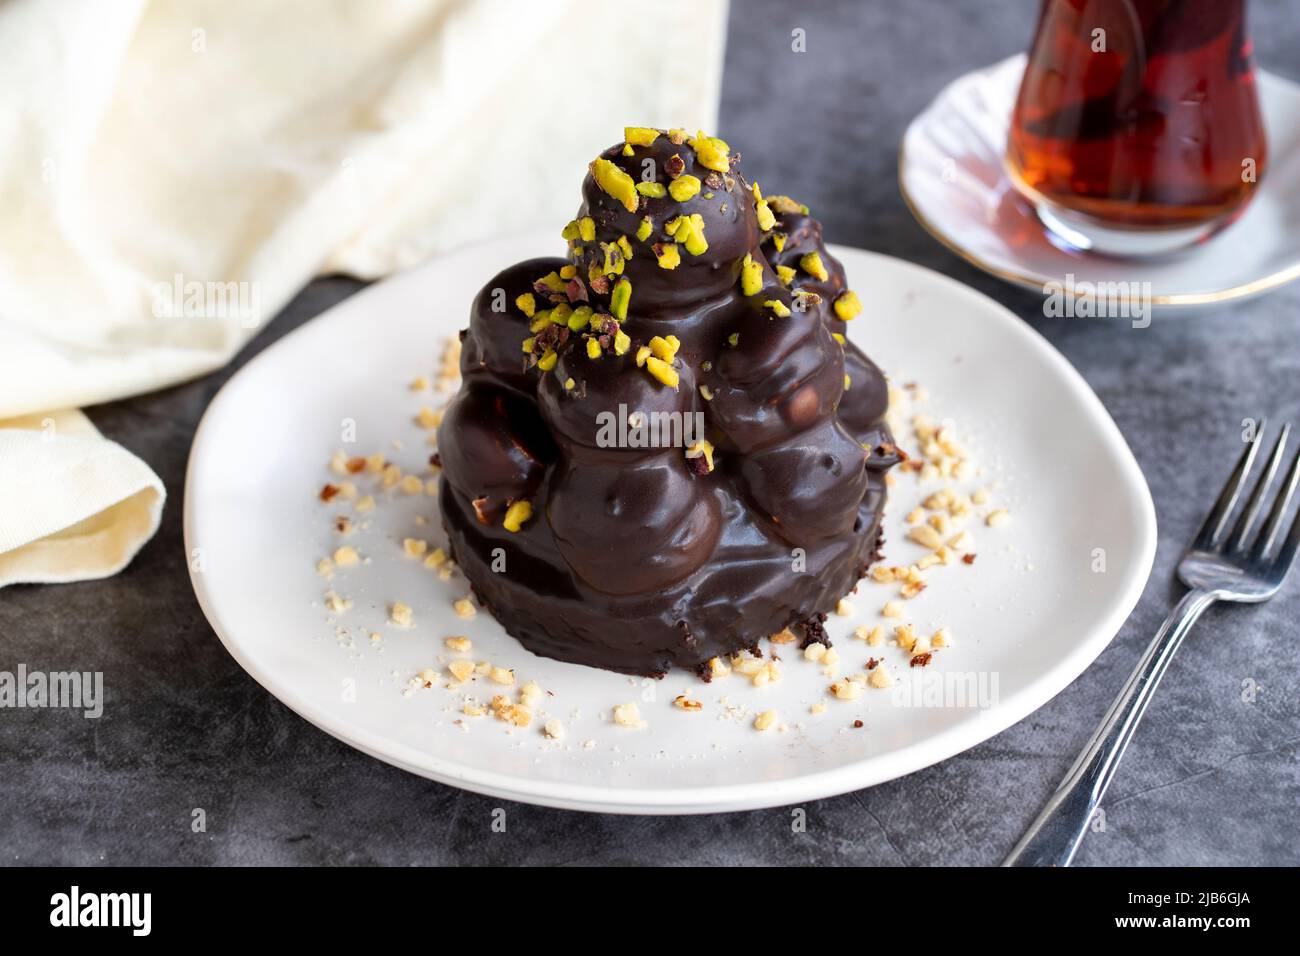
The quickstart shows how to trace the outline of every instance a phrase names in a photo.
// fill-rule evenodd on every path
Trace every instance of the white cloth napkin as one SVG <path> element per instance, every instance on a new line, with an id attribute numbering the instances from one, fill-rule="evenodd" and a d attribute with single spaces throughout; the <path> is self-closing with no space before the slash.
<path id="1" fill-rule="evenodd" d="M 102 402 L 174 384 L 221 367 L 313 275 L 335 271 L 376 278 L 451 247 L 571 218 L 586 161 L 621 137 L 623 124 L 715 129 L 727 0 L 663 0 L 645 7 L 591 0 L 300 0 L 208 2 L 201 0 L 10 0 L 0 14 L 0 419 Z M 0 582 L 70 579 L 115 571 L 157 527 L 120 503 L 144 494 L 139 461 L 91 431 L 47 442 L 0 422 L 0 563 Z M 103 520 L 122 534 L 78 534 L 82 547 L 104 549 L 80 569 L 63 557 L 11 560 L 46 536 L 78 528 L 98 500 Z M 42 479 L 67 472 L 80 475 L 71 486 Z M 83 479 L 105 490 L 87 498 Z"/>
<path id="2" fill-rule="evenodd" d="M 73 409 L 0 421 L 0 489 L 4 489 L 3 518 L 0 522 L 0 587 L 15 583 L 55 583 L 105 577 L 122 569 L 158 528 L 165 494 L 161 481 L 144 463 L 117 444 L 103 438 L 84 415 Z"/>

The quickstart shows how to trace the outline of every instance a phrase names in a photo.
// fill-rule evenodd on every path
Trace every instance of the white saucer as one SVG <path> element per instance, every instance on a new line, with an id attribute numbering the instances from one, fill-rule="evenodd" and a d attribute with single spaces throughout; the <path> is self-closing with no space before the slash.
<path id="1" fill-rule="evenodd" d="M 1300 85 L 1262 71 L 1257 72 L 1262 109 L 1269 138 L 1269 161 L 1255 198 L 1240 219 L 1217 236 L 1178 255 L 1156 260 L 1126 260 L 1063 250 L 1049 241 L 1033 210 L 1016 193 L 1004 172 L 1003 159 L 1009 121 L 1027 59 L 1021 54 L 955 80 L 909 125 L 900 151 L 899 177 L 902 196 L 921 225 L 958 255 L 992 275 L 1041 292 L 1047 282 L 1064 283 L 1071 273 L 1075 282 L 1150 282 L 1151 300 L 1154 305 L 1186 307 L 1208 305 L 1259 294 L 1300 277 Z"/>
<path id="2" fill-rule="evenodd" d="M 412 416 L 434 397 L 405 387 L 416 376 L 429 373 L 445 341 L 463 325 L 478 287 L 504 265 L 563 247 L 556 232 L 474 247 L 370 287 L 270 347 L 235 375 L 210 404 L 192 447 L 184 504 L 185 542 L 196 595 L 215 631 L 241 666 L 281 701 L 327 732 L 388 763 L 451 785 L 507 799 L 592 811 L 673 814 L 778 806 L 863 788 L 941 761 L 992 736 L 1042 706 L 1090 665 L 1123 623 L 1147 582 L 1156 540 L 1154 509 L 1138 465 L 1097 397 L 1059 354 L 1004 307 L 952 280 L 907 262 L 852 249 L 834 249 L 869 306 L 850 332 L 900 383 L 923 383 L 934 419 L 952 415 L 986 471 L 966 484 L 996 484 L 994 502 L 1010 508 L 1012 523 L 995 528 L 973 518 L 978 561 L 929 570 L 931 586 L 907 605 L 907 616 L 924 634 L 946 624 L 954 640 L 928 668 L 911 669 L 899 647 L 870 647 L 848 636 L 855 626 L 892 623 L 878 613 L 899 587 L 863 581 L 853 599 L 857 614 L 827 621 L 846 673 L 861 673 L 869 656 L 882 657 L 900 682 L 925 674 L 982 675 L 997 680 L 997 696 L 984 708 L 905 706 L 890 691 L 867 687 L 858 700 L 833 699 L 821 668 L 783 644 L 782 680 L 761 689 L 736 674 L 708 684 L 680 671 L 656 682 L 535 658 L 505 633 L 486 611 L 462 621 L 451 608 L 469 589 L 460 576 L 446 582 L 402 551 L 404 536 L 445 543 L 434 497 L 389 492 L 349 541 L 367 561 L 322 580 L 315 563 L 340 543 L 330 524 L 348 505 L 317 500 L 336 449 L 359 456 L 380 450 L 409 472 L 420 473 L 432 448 Z M 459 696 L 441 686 L 406 693 L 412 676 L 429 667 L 448 673 L 447 635 L 471 637 L 473 659 L 507 667 L 548 692 L 531 727 L 513 730 L 491 716 L 464 717 Z M 887 562 L 909 564 L 926 552 L 906 538 L 905 513 L 934 488 L 901 473 L 886 514 Z M 610 721 L 613 706 L 635 701 L 647 726 L 631 730 Z M 414 608 L 414 627 L 401 629 L 386 623 L 394 600 Z M 333 618 L 322 604 L 327 587 L 354 604 Z M 776 709 L 786 729 L 754 730 L 756 713 Z M 483 704 L 503 689 L 479 677 L 472 688 Z M 553 717 L 564 724 L 564 740 L 546 740 L 541 725 Z M 702 712 L 686 712 L 671 705 L 680 693 L 702 702 Z M 356 444 L 340 444 L 348 428 L 355 427 Z"/>

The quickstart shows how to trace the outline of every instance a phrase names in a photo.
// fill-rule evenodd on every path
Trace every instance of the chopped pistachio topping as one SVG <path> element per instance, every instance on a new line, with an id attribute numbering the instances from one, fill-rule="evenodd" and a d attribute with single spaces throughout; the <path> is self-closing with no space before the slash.
<path id="1" fill-rule="evenodd" d="M 622 253 L 625 259 L 631 259 L 633 256 L 633 249 L 626 235 L 619 237 L 616 244 Z"/>
<path id="2" fill-rule="evenodd" d="M 580 239 L 586 242 L 594 241 L 595 237 L 595 224 L 592 217 L 586 216 L 578 221 Z"/>
<path id="3" fill-rule="evenodd" d="M 622 355 L 626 354 L 631 345 L 630 337 L 620 329 L 615 335 L 614 340 L 614 350 L 616 355 Z"/>
<path id="4" fill-rule="evenodd" d="M 562 231 L 562 238 L 568 241 L 577 240 L 580 236 L 580 228 L 577 220 L 572 220 L 566 225 Z"/>
<path id="5" fill-rule="evenodd" d="M 572 390 L 576 385 L 575 381 L 571 376 L 565 380 L 564 385 L 565 390 Z"/>
<path id="6" fill-rule="evenodd" d="M 661 268 L 670 270 L 674 269 L 680 264 L 681 258 L 679 249 L 676 243 L 668 243 L 666 244 L 656 244 L 654 247 L 658 263 Z"/>
<path id="7" fill-rule="evenodd" d="M 586 328 L 589 323 L 594 310 L 589 306 L 583 305 L 574 310 L 567 323 L 569 329 L 573 332 L 578 332 Z"/>
<path id="8" fill-rule="evenodd" d="M 551 310 L 543 310 L 535 314 L 529 326 L 531 332 L 537 333 L 551 324 L 550 321 Z"/>
<path id="9" fill-rule="evenodd" d="M 648 346 L 640 346 L 635 353 L 635 362 L 638 367 L 643 367 L 647 358 L 653 354 L 652 349 Z"/>
<path id="10" fill-rule="evenodd" d="M 555 367 L 558 358 L 557 353 L 553 350 L 548 349 L 538 361 L 538 367 L 544 372 L 549 371 Z"/>
<path id="11" fill-rule="evenodd" d="M 552 324 L 559 325 L 567 325 L 573 311 L 571 306 L 565 303 L 562 303 L 555 306 L 550 312 L 550 320 Z"/>
<path id="12" fill-rule="evenodd" d="M 774 233 L 772 237 L 774 246 L 778 253 L 783 251 L 787 240 L 787 235 L 784 233 Z"/>
<path id="13" fill-rule="evenodd" d="M 800 266 L 808 273 L 816 278 L 820 281 L 828 281 L 829 275 L 818 252 L 812 252 L 806 254 L 800 258 Z"/>
<path id="14" fill-rule="evenodd" d="M 623 274 L 624 266 L 624 257 L 620 247 L 611 243 L 601 242 L 600 246 L 604 255 L 603 265 L 601 270 L 604 275 L 610 276 Z"/>
<path id="15" fill-rule="evenodd" d="M 675 336 L 664 337 L 653 336 L 648 344 L 650 351 L 657 357 L 666 362 L 671 362 L 675 359 L 680 343 Z"/>
<path id="16" fill-rule="evenodd" d="M 706 472 L 712 472 L 714 469 L 714 463 L 713 459 L 714 447 L 708 440 L 699 440 L 688 446 L 685 451 L 685 458 L 690 459 L 703 458 L 706 464 Z"/>
<path id="17" fill-rule="evenodd" d="M 667 194 L 667 188 L 661 183 L 653 181 L 647 182 L 636 182 L 636 191 L 642 195 L 652 199 L 661 198 Z"/>
<path id="18" fill-rule="evenodd" d="M 552 271 L 534 282 L 535 287 L 539 285 L 551 292 L 562 293 L 565 291 L 565 283 L 556 271 Z"/>
<path id="19" fill-rule="evenodd" d="M 847 372 L 844 376 L 844 388 L 846 391 L 850 389 L 851 385 L 851 379 Z"/>
<path id="20" fill-rule="evenodd" d="M 690 216 L 679 216 L 665 224 L 665 231 L 680 244 L 685 246 L 688 253 L 695 256 L 703 254 L 709 248 L 704 236 L 704 224 L 702 215 L 697 213 Z"/>
<path id="21" fill-rule="evenodd" d="M 695 176 L 686 174 L 674 179 L 668 187 L 668 191 L 674 200 L 681 202 L 685 202 L 699 193 L 701 186 L 700 180 Z"/>
<path id="22" fill-rule="evenodd" d="M 589 359 L 598 359 L 602 354 L 599 341 L 595 338 L 587 339 L 586 351 Z"/>
<path id="23" fill-rule="evenodd" d="M 645 361 L 645 365 L 650 374 L 663 384 L 677 390 L 679 383 L 679 376 L 677 372 L 669 363 L 650 355 Z"/>
<path id="24" fill-rule="evenodd" d="M 644 242 L 651 234 L 653 230 L 653 224 L 649 217 L 644 217 L 635 234 L 638 241 Z"/>
<path id="25" fill-rule="evenodd" d="M 739 333 L 733 333 L 729 335 L 727 341 L 730 346 L 735 347 L 738 345 L 739 337 Z"/>
<path id="26" fill-rule="evenodd" d="M 687 134 L 686 130 L 678 128 L 674 128 L 669 130 L 667 135 L 669 140 L 675 145 L 680 145 L 686 141 Z"/>
<path id="27" fill-rule="evenodd" d="M 523 293 L 516 298 L 515 304 L 527 317 L 531 318 L 534 314 L 536 307 L 536 301 L 533 293 Z"/>
<path id="28" fill-rule="evenodd" d="M 784 214 L 790 214 L 799 213 L 805 215 L 809 214 L 809 208 L 804 204 L 800 203 L 785 195 L 767 197 L 767 202 L 776 212 Z"/>
<path id="29" fill-rule="evenodd" d="M 611 293 L 610 306 L 611 313 L 620 321 L 626 319 L 632 288 L 630 281 L 626 278 L 620 278 L 615 284 Z"/>
<path id="30" fill-rule="evenodd" d="M 630 145 L 641 146 L 651 146 L 660 134 L 659 129 L 636 127 L 625 127 L 624 131 L 625 137 L 625 142 Z"/>
<path id="31" fill-rule="evenodd" d="M 763 285 L 761 264 L 753 260 L 752 255 L 747 253 L 743 261 L 740 278 L 742 293 L 747 296 L 755 295 L 761 290 Z"/>
<path id="32" fill-rule="evenodd" d="M 522 341 L 522 351 L 525 353 L 532 353 L 533 351 L 535 341 L 535 337 L 528 337 Z"/>
<path id="33" fill-rule="evenodd" d="M 729 172 L 730 168 L 729 157 L 730 150 L 728 144 L 719 138 L 707 137 L 700 130 L 695 138 L 689 140 L 689 144 L 696 152 L 698 162 L 706 168 L 721 172 Z"/>
<path id="34" fill-rule="evenodd" d="M 626 157 L 630 157 L 634 155 L 634 151 L 631 145 L 625 143 L 621 151 L 621 154 Z"/>
<path id="35" fill-rule="evenodd" d="M 789 286 L 797 274 L 796 270 L 788 266 L 778 265 L 776 271 L 779 279 L 784 286 Z"/>
<path id="36" fill-rule="evenodd" d="M 567 280 L 574 278 L 577 274 L 576 266 L 570 264 L 563 267 L 559 270 L 559 274 L 562 279 Z"/>
<path id="37" fill-rule="evenodd" d="M 846 344 L 845 337 L 841 334 L 837 332 L 833 332 L 832 335 L 833 339 L 838 342 L 842 346 Z"/>
<path id="38" fill-rule="evenodd" d="M 514 532 L 521 530 L 522 525 L 532 517 L 532 507 L 530 501 L 522 500 L 510 504 L 503 519 L 503 526 L 507 531 Z"/>
<path id="39" fill-rule="evenodd" d="M 707 385 L 700 384 L 698 387 L 699 392 L 705 401 L 711 401 L 715 395 Z"/>
<path id="40" fill-rule="evenodd" d="M 839 318 L 845 321 L 850 321 L 862 312 L 862 305 L 856 293 L 850 290 L 846 290 L 837 297 L 833 304 L 834 311 Z"/>
<path id="41" fill-rule="evenodd" d="M 607 159 L 597 158 L 591 165 L 591 172 L 598 186 L 610 196 L 621 203 L 628 212 L 635 212 L 638 200 L 635 181 L 623 170 Z"/>
<path id="42" fill-rule="evenodd" d="M 775 316 L 784 318 L 791 316 L 791 310 L 784 303 L 779 300 L 764 300 L 764 306 L 771 309 Z"/>
<path id="43" fill-rule="evenodd" d="M 755 208 L 760 229 L 765 232 L 773 228 L 775 224 L 775 218 L 768 204 L 763 198 L 759 184 L 755 181 L 751 190 L 755 200 Z"/>

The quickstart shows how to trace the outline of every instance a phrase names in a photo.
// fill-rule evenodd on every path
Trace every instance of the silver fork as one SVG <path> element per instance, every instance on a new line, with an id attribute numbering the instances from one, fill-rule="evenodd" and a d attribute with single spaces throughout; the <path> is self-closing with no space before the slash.
<path id="1" fill-rule="evenodd" d="M 1227 529 L 1262 442 L 1265 424 L 1262 420 L 1193 543 L 1180 560 L 1177 576 L 1190 588 L 1164 622 L 1091 739 L 1042 811 L 1004 862 L 1003 866 L 1067 866 L 1071 863 L 1154 691 L 1179 645 L 1201 614 L 1217 600 L 1258 604 L 1276 595 L 1300 547 L 1300 512 L 1296 516 L 1284 541 L 1275 548 L 1282 521 L 1300 480 L 1300 454 L 1295 459 L 1261 531 L 1252 538 L 1251 534 L 1267 493 L 1283 459 L 1291 425 L 1284 426 L 1263 473 L 1230 533 Z"/>

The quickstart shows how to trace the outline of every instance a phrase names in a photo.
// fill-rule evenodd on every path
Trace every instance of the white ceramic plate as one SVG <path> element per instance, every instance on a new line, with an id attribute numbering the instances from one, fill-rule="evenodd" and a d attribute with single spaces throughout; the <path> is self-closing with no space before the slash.
<path id="1" fill-rule="evenodd" d="M 325 582 L 314 565 L 339 542 L 329 525 L 336 508 L 316 500 L 335 450 L 358 455 L 379 451 L 416 473 L 431 451 L 412 415 L 430 396 L 410 392 L 406 383 L 430 370 L 442 345 L 465 321 L 475 290 L 505 264 L 556 249 L 554 235 L 495 242 L 442 259 L 364 290 L 257 356 L 222 389 L 206 413 L 193 445 L 185 498 L 185 538 L 196 594 L 214 629 L 240 665 L 280 700 L 325 731 L 382 760 L 451 785 L 514 800 L 585 810 L 636 813 L 693 813 L 784 805 L 870 786 L 943 760 L 992 736 L 1035 710 L 1073 680 L 1103 649 L 1136 603 L 1149 573 L 1156 539 L 1153 505 L 1138 466 L 1100 402 L 1062 357 L 1007 310 L 948 278 L 899 260 L 852 249 L 834 249 L 869 308 L 851 327 L 854 336 L 901 384 L 914 380 L 929 389 L 928 414 L 954 417 L 985 471 L 968 486 L 989 485 L 1014 518 L 1005 528 L 974 524 L 978 561 L 930 570 L 932 585 L 906 607 L 920 632 L 948 625 L 955 640 L 927 669 L 909 669 L 900 648 L 866 646 L 847 635 L 857 625 L 889 624 L 877 612 L 897 588 L 864 580 L 853 599 L 858 614 L 828 622 L 846 672 L 862 670 L 869 655 L 882 657 L 903 686 L 929 675 L 983 675 L 986 696 L 978 707 L 913 706 L 895 691 L 870 688 L 856 701 L 831 700 L 821 668 L 783 646 L 783 680 L 761 689 L 734 675 L 708 685 L 682 672 L 656 683 L 534 657 L 485 614 L 460 621 L 450 607 L 468 588 L 459 576 L 446 583 L 401 550 L 403 536 L 443 540 L 434 497 L 384 494 L 364 529 L 348 538 L 367 560 Z M 446 674 L 445 635 L 470 635 L 475 659 L 505 665 L 548 691 L 537 722 L 526 730 L 460 714 L 461 696 L 441 686 L 407 692 L 412 675 L 431 666 Z M 886 525 L 888 562 L 908 564 L 924 552 L 904 537 L 903 516 L 932 486 L 905 475 L 893 492 Z M 648 726 L 633 730 L 611 723 L 611 707 L 635 701 Z M 415 625 L 405 631 L 386 624 L 387 606 L 397 599 L 414 607 Z M 322 606 L 329 586 L 354 605 L 335 619 Z M 777 709 L 785 729 L 753 730 L 756 712 Z M 540 725 L 553 717 L 565 725 L 565 740 L 547 740 Z M 670 702 L 683 693 L 704 703 L 702 713 L 677 710 Z M 483 703 L 500 689 L 479 678 L 471 690 Z M 356 423 L 356 444 L 339 442 L 348 422 Z"/>
<path id="2" fill-rule="evenodd" d="M 1061 282 L 1072 273 L 1076 282 L 1149 282 L 1154 306 L 1195 307 L 1256 295 L 1300 277 L 1300 85 L 1262 71 L 1257 72 L 1261 106 L 1269 139 L 1269 160 L 1258 193 L 1241 218 L 1218 235 L 1175 256 L 1135 261 L 1060 249 L 1049 240 L 1031 207 L 1016 194 L 1002 166 L 1009 123 L 1025 65 L 1024 53 L 955 80 L 909 125 L 900 154 L 899 176 L 902 195 L 920 224 L 958 255 L 999 278 L 1040 292 L 1048 281 Z"/>

